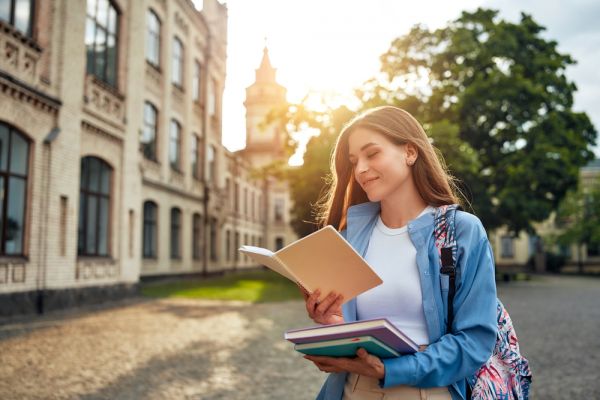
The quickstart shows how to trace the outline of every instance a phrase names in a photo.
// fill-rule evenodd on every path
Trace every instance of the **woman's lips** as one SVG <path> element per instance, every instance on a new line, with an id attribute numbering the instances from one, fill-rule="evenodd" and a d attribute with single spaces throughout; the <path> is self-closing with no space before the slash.
<path id="1" fill-rule="evenodd" d="M 378 179 L 378 177 L 374 177 L 376 178 L 371 178 L 363 181 L 363 187 L 365 187 L 371 183 Z"/>

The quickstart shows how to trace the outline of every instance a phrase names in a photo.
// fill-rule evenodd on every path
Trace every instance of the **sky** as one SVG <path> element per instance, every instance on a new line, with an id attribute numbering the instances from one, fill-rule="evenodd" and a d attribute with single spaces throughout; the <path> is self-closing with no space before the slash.
<path id="1" fill-rule="evenodd" d="M 386 51 L 393 39 L 406 33 L 414 24 L 423 24 L 431 28 L 437 28 L 458 17 L 461 11 L 484 7 L 498 9 L 501 17 L 516 22 L 522 12 L 532 14 L 535 21 L 548 28 L 543 37 L 557 41 L 559 51 L 570 54 L 579 63 L 567 69 L 567 75 L 577 86 L 574 110 L 588 113 L 596 128 L 600 130 L 600 108 L 596 104 L 600 97 L 600 36 L 600 2 L 596 0 L 572 0 L 568 2 L 556 0 L 478 0 L 443 1 L 424 0 L 413 2 L 398 0 L 251 0 L 228 0 L 228 19 L 227 73 L 223 105 L 223 144 L 232 151 L 245 147 L 245 110 L 243 104 L 246 88 L 255 81 L 255 69 L 259 66 L 266 42 L 272 64 L 277 70 L 277 81 L 288 89 L 288 102 L 298 102 L 309 93 L 324 93 L 333 102 L 347 104 L 353 90 L 379 71 L 379 56 Z M 600 157 L 600 147 L 596 146 L 596 155 Z"/>

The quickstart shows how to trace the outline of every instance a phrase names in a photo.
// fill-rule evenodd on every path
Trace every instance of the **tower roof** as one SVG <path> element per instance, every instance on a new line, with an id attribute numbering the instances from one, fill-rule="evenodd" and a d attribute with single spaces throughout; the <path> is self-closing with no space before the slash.
<path id="1" fill-rule="evenodd" d="M 256 71 L 256 82 L 265 83 L 275 83 L 276 81 L 275 79 L 276 69 L 272 67 L 269 57 L 268 48 L 265 46 L 263 50 L 263 57 L 260 66 Z"/>

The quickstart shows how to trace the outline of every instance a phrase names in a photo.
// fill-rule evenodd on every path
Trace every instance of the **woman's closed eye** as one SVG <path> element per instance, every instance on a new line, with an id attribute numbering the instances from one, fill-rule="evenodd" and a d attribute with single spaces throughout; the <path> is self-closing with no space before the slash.
<path id="1" fill-rule="evenodd" d="M 374 151 L 376 152 L 372 152 L 368 154 L 367 153 L 367 158 L 370 158 L 368 159 L 372 158 L 378 154 L 379 154 L 379 151 Z"/>

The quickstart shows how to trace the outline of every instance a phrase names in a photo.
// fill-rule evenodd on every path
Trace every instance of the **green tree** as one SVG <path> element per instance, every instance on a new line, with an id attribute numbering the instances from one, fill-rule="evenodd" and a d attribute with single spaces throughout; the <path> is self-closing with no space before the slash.
<path id="1" fill-rule="evenodd" d="M 478 9 L 474 12 L 463 12 L 460 18 L 443 28 L 433 31 L 417 25 L 407 34 L 393 41 L 390 48 L 381 58 L 381 76 L 366 83 L 357 93 L 365 108 L 381 104 L 399 105 L 415 115 L 426 126 L 445 128 L 451 136 L 454 128 L 459 130 L 453 142 L 468 151 L 466 158 L 460 155 L 452 143 L 440 143 L 440 147 L 454 174 L 464 181 L 475 212 L 480 216 L 489 230 L 505 224 L 515 233 L 523 229 L 532 230 L 531 222 L 544 220 L 556 209 L 568 190 L 576 185 L 579 168 L 594 157 L 590 147 L 596 141 L 596 132 L 587 115 L 572 110 L 575 85 L 566 78 L 565 69 L 576 62 L 571 57 L 556 51 L 557 43 L 540 37 L 544 28 L 536 23 L 530 15 L 522 14 L 519 24 L 499 19 L 495 10 Z M 444 129 L 439 130 L 438 141 L 443 142 Z"/>
<path id="2" fill-rule="evenodd" d="M 582 184 L 575 190 L 568 192 L 557 211 L 557 223 L 564 228 L 558 236 L 557 243 L 564 246 L 575 245 L 577 249 L 577 257 L 580 273 L 583 273 L 583 259 L 582 255 L 583 247 L 600 246 L 600 179 L 596 182 L 588 187 L 584 187 Z"/>

